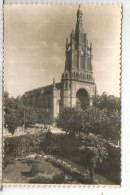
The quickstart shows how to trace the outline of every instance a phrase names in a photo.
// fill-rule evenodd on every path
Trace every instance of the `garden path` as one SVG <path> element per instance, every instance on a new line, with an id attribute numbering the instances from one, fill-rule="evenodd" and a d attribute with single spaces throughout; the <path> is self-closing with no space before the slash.
<path id="1" fill-rule="evenodd" d="M 66 133 L 63 131 L 59 128 L 55 126 L 50 126 L 51 130 L 52 133 L 57 134 Z"/>

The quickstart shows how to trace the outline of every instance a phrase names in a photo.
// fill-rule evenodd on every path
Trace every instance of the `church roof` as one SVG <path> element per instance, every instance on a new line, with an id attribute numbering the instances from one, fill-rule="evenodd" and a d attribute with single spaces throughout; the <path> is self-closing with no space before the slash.
<path id="1" fill-rule="evenodd" d="M 42 93 L 42 91 L 47 90 L 45 91 L 50 90 L 51 90 L 53 86 L 53 84 L 49 85 L 38 88 L 33 89 L 26 92 L 25 93 L 24 95 L 30 94 L 31 95 L 35 95 L 33 94 L 37 95 Z M 57 82 L 59 83 L 55 83 L 55 88 L 56 86 L 57 90 L 61 89 L 61 82 Z"/>

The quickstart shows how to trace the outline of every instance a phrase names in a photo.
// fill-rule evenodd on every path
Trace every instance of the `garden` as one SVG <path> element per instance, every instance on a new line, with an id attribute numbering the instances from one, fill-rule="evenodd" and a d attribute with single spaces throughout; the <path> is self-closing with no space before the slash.
<path id="1" fill-rule="evenodd" d="M 56 126 L 61 129 L 61 134 L 53 134 L 50 129 L 41 131 L 41 133 L 29 134 L 23 135 L 16 137 L 9 137 L 5 139 L 4 147 L 3 176 L 3 181 L 6 183 L 14 183 L 18 181 L 24 183 L 61 183 L 68 184 L 72 183 L 91 184 L 111 184 L 120 185 L 120 145 L 119 147 L 120 139 L 120 99 L 114 96 L 109 96 L 105 93 L 100 96 L 93 97 L 93 106 L 89 107 L 84 111 L 71 108 L 67 108 L 62 111 L 56 121 Z M 21 100 L 17 98 L 17 105 L 16 103 L 16 99 L 10 99 L 6 93 L 5 120 L 5 124 L 12 133 L 13 134 L 15 128 L 24 122 L 24 115 L 20 116 L 20 109 L 24 114 L 23 109 L 29 110 L 27 113 L 33 113 L 28 115 L 28 120 L 26 126 L 30 124 L 30 122 L 35 121 L 35 123 L 49 124 L 51 121 L 48 114 L 44 110 L 40 109 L 39 110 L 22 106 Z M 13 117 L 14 117 L 13 123 L 11 122 Z M 8 177 L 12 174 L 11 178 Z M 29 112 L 30 108 L 31 112 Z"/>

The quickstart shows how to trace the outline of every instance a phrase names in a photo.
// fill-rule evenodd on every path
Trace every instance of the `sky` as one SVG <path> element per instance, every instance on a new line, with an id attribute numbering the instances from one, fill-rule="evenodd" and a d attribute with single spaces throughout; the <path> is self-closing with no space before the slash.
<path id="1" fill-rule="evenodd" d="M 70 34 L 73 28 L 75 31 L 76 21 L 76 13 L 78 8 L 77 4 L 66 5 L 64 4 L 59 5 L 39 4 L 27 5 L 4 5 L 4 90 L 8 91 L 9 95 L 15 97 L 19 95 L 23 95 L 26 91 L 51 84 L 55 76 L 56 82 L 60 82 L 62 72 L 63 74 L 65 63 L 65 47 L 66 37 L 70 38 Z M 87 33 L 88 43 L 92 42 L 93 48 L 93 66 L 94 76 L 99 96 L 104 92 L 110 95 L 120 96 L 120 44 L 121 22 L 121 9 L 119 5 L 100 5 L 84 4 L 80 6 L 83 13 L 83 22 L 84 32 Z"/>

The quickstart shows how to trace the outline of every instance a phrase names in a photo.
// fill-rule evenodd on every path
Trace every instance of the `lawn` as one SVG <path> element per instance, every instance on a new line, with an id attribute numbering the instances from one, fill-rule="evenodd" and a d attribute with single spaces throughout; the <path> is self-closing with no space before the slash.
<path id="1" fill-rule="evenodd" d="M 58 168 L 47 162 L 42 158 L 41 160 L 37 160 L 36 163 L 38 169 L 38 173 L 35 175 L 32 174 L 31 170 L 32 166 L 32 162 L 30 163 L 26 160 L 15 161 L 14 163 L 10 164 L 7 165 L 3 172 L 3 182 L 6 183 L 32 183 L 51 184 L 63 184 L 67 183 L 69 184 L 71 183 L 78 184 L 79 182 L 70 176 L 66 174 L 61 170 Z"/>

